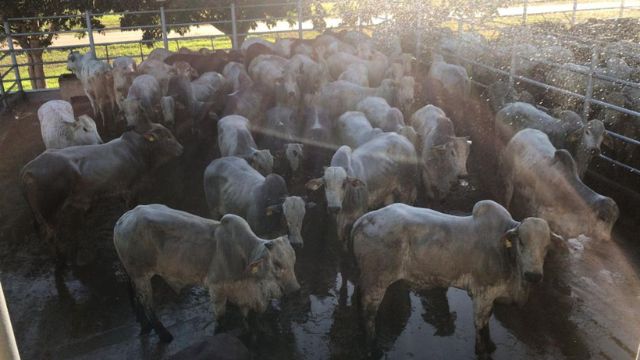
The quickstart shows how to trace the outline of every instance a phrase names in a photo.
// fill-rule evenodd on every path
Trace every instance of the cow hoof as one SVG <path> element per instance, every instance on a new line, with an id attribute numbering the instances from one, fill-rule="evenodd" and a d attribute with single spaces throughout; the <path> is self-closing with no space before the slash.
<path id="1" fill-rule="evenodd" d="M 496 346 L 495 345 L 491 340 L 486 340 L 488 341 L 481 342 L 476 344 L 476 346 L 475 350 L 476 354 L 480 356 L 483 355 L 487 355 L 487 356 L 492 353 L 496 350 Z"/>
<path id="2" fill-rule="evenodd" d="M 140 335 L 147 335 L 151 332 L 152 328 L 153 327 L 149 324 L 147 325 L 143 325 L 141 326 Z"/>
<path id="3" fill-rule="evenodd" d="M 168 332 L 162 332 L 158 334 L 161 342 L 164 343 L 168 343 L 172 341 L 173 340 L 173 336 Z"/>

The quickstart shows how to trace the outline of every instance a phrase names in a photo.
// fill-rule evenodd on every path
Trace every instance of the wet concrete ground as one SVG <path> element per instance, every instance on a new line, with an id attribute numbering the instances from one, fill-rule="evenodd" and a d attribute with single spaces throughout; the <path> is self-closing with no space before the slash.
<path id="1" fill-rule="evenodd" d="M 63 281 L 56 281 L 48 248 L 41 243 L 35 232 L 30 214 L 17 183 L 19 168 L 43 150 L 35 113 L 39 101 L 19 105 L 14 113 L 1 115 L 0 125 L 0 274 L 22 359 L 163 359 L 214 334 L 215 325 L 206 292 L 198 287 L 175 295 L 161 280 L 155 283 L 158 315 L 176 339 L 170 344 L 160 344 L 156 335 L 141 336 L 129 302 L 127 283 L 119 267 L 110 236 L 111 226 L 125 210 L 123 205 L 116 202 L 105 203 L 88 215 L 86 222 L 75 235 L 95 245 L 98 260 L 89 266 L 67 272 Z M 639 224 L 626 221 L 624 213 L 614 232 L 614 241 L 596 244 L 585 238 L 569 239 L 567 251 L 550 254 L 547 259 L 544 281 L 532 292 L 528 304 L 521 308 L 497 305 L 490 323 L 492 338 L 497 347 L 493 359 L 634 359 L 640 338 Z M 296 272 L 303 289 L 298 295 L 277 303 L 261 319 L 252 336 L 242 335 L 241 339 L 258 359 L 366 359 L 358 316 L 352 301 L 354 287 L 348 259 L 342 259 L 341 246 L 333 239 L 331 226 L 319 207 L 308 212 L 303 231 L 306 246 L 298 252 Z M 399 283 L 388 290 L 380 310 L 378 320 L 382 359 L 475 359 L 473 317 L 470 298 L 462 290 L 448 289 L 445 302 L 442 291 L 416 292 Z M 160 202 L 205 216 L 200 174 L 190 174 L 178 179 L 168 177 L 158 182 L 184 181 L 181 187 L 145 195 L 142 202 Z M 475 202 L 488 196 L 475 188 L 473 176 L 470 186 L 462 188 L 440 207 L 444 210 L 457 213 L 469 212 Z"/>

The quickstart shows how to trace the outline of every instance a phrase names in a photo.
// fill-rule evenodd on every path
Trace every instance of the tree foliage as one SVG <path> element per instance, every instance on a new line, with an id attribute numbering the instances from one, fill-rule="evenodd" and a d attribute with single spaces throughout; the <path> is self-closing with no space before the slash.
<path id="1" fill-rule="evenodd" d="M 18 17 L 28 17 L 33 19 L 14 21 L 9 21 L 10 30 L 12 34 L 27 34 L 25 35 L 12 35 L 14 44 L 25 50 L 26 55 L 30 65 L 28 67 L 32 88 L 42 88 L 46 87 L 42 62 L 43 49 L 51 45 L 56 36 L 55 32 L 67 30 L 80 26 L 84 28 L 85 21 L 84 17 L 75 15 L 79 15 L 88 8 L 97 11 L 104 11 L 109 10 L 109 2 L 103 0 L 95 2 L 91 0 L 13 0 L 4 2 L 0 8 L 0 18 L 4 19 Z M 98 19 L 92 19 L 93 26 L 98 29 L 102 27 Z M 0 31 L 4 37 L 5 31 L 3 22 L 0 26 Z M 49 18 L 52 16 L 70 16 L 61 18 Z"/>
<path id="2" fill-rule="evenodd" d="M 231 14 L 231 4 L 235 2 L 235 10 L 237 22 L 237 32 L 242 39 L 248 31 L 257 27 L 257 19 L 262 19 L 270 27 L 275 26 L 278 20 L 286 19 L 293 24 L 296 20 L 297 5 L 295 1 L 269 0 L 258 2 L 254 0 L 224 0 L 220 1 L 206 0 L 169 0 L 161 4 L 165 7 L 165 18 L 169 29 L 183 35 L 188 32 L 189 26 L 180 24 L 193 23 L 209 23 L 222 32 L 229 35 L 232 33 Z M 160 17 L 158 12 L 144 14 L 134 14 L 126 15 L 121 18 L 121 25 L 130 27 L 134 30 L 143 29 L 143 39 L 148 40 L 161 38 Z M 159 10 L 160 3 L 154 0 L 120 0 L 119 10 L 124 11 L 129 9 L 152 10 Z M 152 28 L 144 28 L 149 25 L 157 25 Z M 178 9 L 188 9 L 182 12 Z"/>

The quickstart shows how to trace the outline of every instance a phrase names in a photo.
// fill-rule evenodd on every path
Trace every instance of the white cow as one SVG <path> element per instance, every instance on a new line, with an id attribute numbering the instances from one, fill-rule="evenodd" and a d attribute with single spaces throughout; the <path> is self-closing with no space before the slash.
<path id="1" fill-rule="evenodd" d="M 58 149 L 73 146 L 82 145 L 101 144 L 102 140 L 97 130 L 95 122 L 89 117 L 84 114 L 74 119 L 73 108 L 69 102 L 61 100 L 51 100 L 42 105 L 38 111 L 38 117 L 40 124 L 43 141 L 47 149 Z"/>

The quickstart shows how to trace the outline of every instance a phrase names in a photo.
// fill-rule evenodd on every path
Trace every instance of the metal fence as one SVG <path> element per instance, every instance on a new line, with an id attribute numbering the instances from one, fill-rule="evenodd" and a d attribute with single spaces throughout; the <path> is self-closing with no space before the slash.
<path id="1" fill-rule="evenodd" d="M 636 109 L 629 109 L 622 106 L 605 101 L 594 94 L 594 86 L 597 81 L 605 82 L 635 89 L 640 89 L 640 83 L 634 82 L 629 79 L 621 79 L 606 75 L 599 71 L 599 58 L 605 54 L 606 42 L 591 38 L 579 37 L 546 31 L 537 34 L 534 29 L 520 26 L 515 34 L 510 33 L 505 35 L 510 38 L 510 44 L 505 53 L 499 54 L 509 59 L 507 68 L 500 68 L 472 57 L 463 47 L 457 51 L 436 46 L 425 47 L 418 36 L 415 50 L 418 58 L 427 51 L 431 51 L 452 57 L 460 64 L 480 68 L 507 79 L 509 85 L 520 84 L 529 84 L 542 89 L 546 92 L 553 92 L 582 101 L 581 118 L 590 119 L 592 105 L 611 110 L 633 117 L 635 121 L 640 122 L 640 112 Z M 559 41 L 569 41 L 573 44 L 589 52 L 589 65 L 586 69 L 574 68 L 566 68 L 564 64 L 533 57 L 517 52 L 517 45 L 540 39 L 544 42 L 545 37 L 550 35 Z M 572 89 L 566 89 L 533 79 L 524 74 L 518 67 L 524 61 L 533 62 L 545 65 L 551 68 L 561 68 L 578 76 L 583 76 L 586 83 L 584 93 L 579 93 Z M 636 186 L 640 181 L 640 171 L 637 160 L 630 164 L 631 157 L 623 159 L 618 158 L 616 153 L 599 154 L 598 159 L 606 164 L 611 169 L 619 169 L 623 171 L 627 186 L 612 182 L 601 175 L 602 171 L 598 172 L 590 171 L 589 174 L 620 189 L 640 200 L 640 188 Z M 489 23 L 479 24 L 458 19 L 457 38 L 462 43 L 466 42 L 473 47 L 482 47 L 482 51 L 494 54 L 499 53 L 500 49 L 484 44 L 479 44 L 461 36 L 466 26 L 477 31 L 491 32 L 493 36 L 504 36 L 503 30 L 508 29 L 501 23 L 493 24 Z M 633 147 L 625 149 L 633 154 L 633 149 L 640 150 L 640 141 L 606 129 L 604 133 L 615 141 Z M 638 47 L 624 51 L 620 54 L 637 57 L 640 61 L 640 44 L 634 44 Z M 472 78 L 471 81 L 477 86 L 484 88 L 491 84 L 482 83 Z M 429 29 L 422 29 L 422 33 L 426 33 Z M 548 110 L 539 104 L 538 107 Z"/>
<path id="2" fill-rule="evenodd" d="M 57 79 L 66 62 L 66 52 L 71 50 L 92 51 L 101 59 L 109 62 L 115 57 L 125 55 L 142 61 L 154 47 L 177 50 L 184 44 L 191 44 L 198 40 L 201 47 L 226 49 L 239 47 L 239 39 L 243 37 L 263 36 L 278 37 L 282 36 L 303 38 L 305 32 L 315 31 L 310 21 L 304 21 L 303 0 L 293 2 L 271 3 L 267 4 L 235 5 L 201 8 L 177 9 L 166 9 L 162 6 L 155 10 L 97 13 L 87 12 L 80 14 L 63 16 L 67 18 L 75 18 L 84 22 L 84 27 L 70 30 L 31 32 L 11 32 L 10 24 L 35 19 L 31 17 L 7 18 L 4 24 L 7 47 L 0 54 L 0 85 L 6 88 L 1 94 L 24 91 L 28 92 L 55 89 L 57 84 L 45 89 L 31 89 L 31 80 Z M 20 37 L 49 34 L 60 35 L 75 34 L 83 37 L 74 44 L 31 48 L 14 47 L 14 41 Z M 97 29 L 92 26 L 92 20 L 106 16 L 142 16 L 140 15 L 158 17 L 159 24 L 128 26 L 109 26 Z M 242 18 L 236 15 L 246 9 L 255 8 L 280 6 L 291 9 L 287 17 L 269 17 L 269 23 L 277 22 L 276 28 L 268 27 L 264 18 Z M 167 20 L 173 13 L 197 12 L 210 9 L 228 15 L 225 20 L 208 20 L 189 22 L 171 22 Z M 161 34 L 161 39 L 145 39 L 110 41 L 98 41 L 100 37 L 117 32 L 123 36 L 133 30 L 156 30 Z M 179 28 L 188 28 L 192 31 L 207 28 L 206 34 L 182 35 L 171 31 Z M 29 66 L 44 65 L 44 76 L 26 76 Z M 31 61 L 27 54 L 44 51 L 44 61 L 40 62 Z M 345 28 L 336 17 L 327 20 L 327 28 Z M 239 30 L 246 22 L 258 22 L 257 29 L 245 32 Z M 375 17 L 368 26 L 375 25 L 385 20 L 381 17 Z M 233 29 L 229 34 L 222 33 L 216 27 L 225 27 Z M 10 57 L 11 61 L 3 61 L 6 57 Z M 359 29 L 364 26 L 359 22 Z M 60 18 L 54 15 L 50 18 Z M 55 53 L 55 59 L 50 59 Z"/>
<path id="3" fill-rule="evenodd" d="M 62 16 L 80 20 L 86 25 L 82 28 L 54 31 L 55 35 L 73 34 L 82 35 L 86 41 L 67 46 L 50 46 L 46 48 L 14 48 L 13 40 L 26 36 L 41 34 L 52 34 L 48 31 L 12 33 L 10 24 L 33 19 L 29 17 L 13 18 L 6 19 L 4 24 L 7 46 L 0 56 L 0 99 L 6 101 L 6 94 L 25 91 L 40 91 L 31 89 L 31 80 L 41 80 L 56 79 L 66 63 L 66 56 L 56 55 L 71 50 L 92 50 L 99 58 L 109 61 L 118 55 L 127 55 L 142 61 L 152 48 L 159 47 L 178 49 L 181 44 L 190 43 L 199 40 L 203 47 L 215 47 L 214 43 L 223 47 L 239 47 L 238 38 L 246 36 L 296 36 L 302 39 L 304 32 L 313 31 L 311 24 L 304 21 L 303 0 L 298 0 L 272 4 L 251 4 L 210 7 L 205 9 L 229 14 L 226 20 L 173 23 L 167 21 L 167 15 L 174 13 L 199 11 L 203 8 L 183 9 L 166 9 L 162 6 L 155 10 L 130 11 L 119 13 L 94 13 L 90 11 L 80 14 Z M 624 0 L 599 3 L 585 2 L 576 0 L 549 5 L 541 4 L 533 0 L 523 0 L 515 3 L 520 5 L 499 9 L 499 15 L 505 17 L 522 16 L 522 23 L 526 24 L 530 16 L 561 14 L 571 14 L 571 24 L 575 23 L 577 15 L 583 11 L 603 11 L 619 9 L 619 16 L 623 16 L 625 9 L 640 8 L 640 0 Z M 160 20 L 158 24 L 135 26 L 112 26 L 94 30 L 92 20 L 106 15 L 139 16 L 154 16 Z M 269 21 L 279 21 L 278 29 L 265 28 L 263 18 L 249 19 L 240 18 L 236 15 L 244 9 L 280 6 L 291 9 L 289 16 L 281 18 L 270 18 Z M 95 40 L 99 35 L 130 30 L 158 30 L 162 38 L 153 40 L 127 40 L 99 42 Z M 213 29 L 213 34 L 181 36 L 170 31 L 178 27 L 189 27 L 193 29 L 204 26 L 209 27 L 222 26 L 231 27 L 232 31 L 228 35 Z M 256 31 L 242 33 L 237 30 L 242 23 L 257 21 L 261 24 Z M 35 65 L 44 65 L 44 76 L 28 76 L 28 68 Z M 30 60 L 26 54 L 43 51 L 45 60 L 40 63 Z M 341 21 L 336 18 L 329 22 L 328 27 L 338 27 Z M 372 20 L 374 25 L 389 18 L 386 16 Z M 127 48 L 126 53 L 121 52 L 123 47 Z M 386 2 L 384 6 L 393 6 Z M 53 82 L 51 88 L 57 88 Z M 282 24 L 288 25 L 284 30 Z"/>

